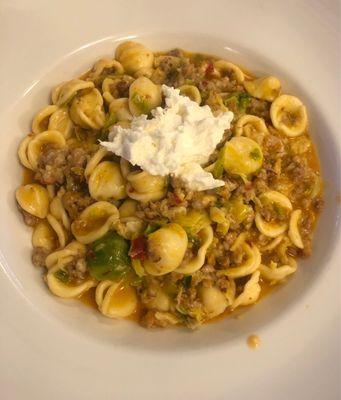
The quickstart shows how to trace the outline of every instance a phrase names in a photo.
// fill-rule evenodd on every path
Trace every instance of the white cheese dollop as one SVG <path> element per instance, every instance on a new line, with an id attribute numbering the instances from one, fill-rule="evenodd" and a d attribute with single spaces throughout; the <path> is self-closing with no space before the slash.
<path id="1" fill-rule="evenodd" d="M 166 108 L 157 107 L 152 113 L 152 118 L 148 120 L 146 114 L 132 119 L 130 128 L 123 128 L 119 126 L 113 126 L 109 134 L 109 141 L 100 143 L 108 150 L 127 160 L 133 165 L 137 165 L 152 175 L 164 176 L 172 174 L 181 179 L 189 189 L 198 191 L 211 189 L 225 185 L 222 180 L 215 179 L 211 173 L 205 171 L 201 166 L 208 161 L 210 156 L 222 138 L 225 130 L 229 128 L 234 114 L 228 111 L 217 116 L 213 115 L 209 105 L 201 106 L 185 96 L 181 96 L 179 90 L 163 85 L 162 90 L 165 97 Z"/>

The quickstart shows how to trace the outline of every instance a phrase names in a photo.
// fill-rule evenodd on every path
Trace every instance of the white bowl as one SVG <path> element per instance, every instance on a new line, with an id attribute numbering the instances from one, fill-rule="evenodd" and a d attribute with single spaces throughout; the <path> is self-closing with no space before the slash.
<path id="1" fill-rule="evenodd" d="M 315 233 L 312 257 L 299 262 L 299 268 L 295 276 L 245 313 L 241 319 L 228 318 L 216 323 L 207 325 L 195 332 L 179 329 L 149 331 L 129 321 L 112 321 L 77 301 L 58 299 L 50 295 L 41 278 L 41 273 L 30 264 L 31 247 L 29 230 L 23 223 L 14 201 L 14 191 L 21 181 L 22 171 L 16 156 L 17 147 L 23 136 L 29 132 L 33 114 L 48 103 L 51 88 L 62 81 L 70 79 L 85 71 L 100 57 L 113 55 L 116 44 L 125 39 L 116 28 L 117 34 L 91 43 L 84 41 L 83 46 L 67 54 L 67 47 L 63 43 L 64 37 L 57 40 L 57 56 L 41 53 L 42 63 L 34 61 L 33 74 L 28 61 L 19 69 L 27 80 L 38 78 L 26 91 L 10 76 L 12 86 L 3 88 L 12 98 L 12 104 L 0 115 L 1 137 L 0 160 L 3 194 L 0 200 L 0 260 L 2 268 L 0 287 L 3 296 L 1 310 L 5 318 L 11 319 L 2 335 L 7 343 L 4 347 L 4 357 L 16 370 L 15 374 L 1 367 L 1 374 L 6 377 L 6 394 L 15 394 L 11 383 L 17 385 L 21 398 L 28 389 L 26 398 L 41 398 L 51 392 L 51 386 L 55 381 L 52 398 L 92 398 L 91 393 L 99 393 L 102 398 L 116 393 L 117 398 L 134 398 L 139 392 L 141 398 L 157 398 L 156 393 L 162 389 L 164 398 L 227 398 L 228 386 L 241 393 L 232 398 L 261 398 L 247 386 L 252 381 L 267 382 L 270 393 L 274 393 L 291 377 L 287 367 L 292 362 L 307 366 L 299 357 L 300 352 L 307 358 L 308 342 L 322 339 L 321 324 L 326 326 L 326 333 L 335 346 L 335 307 L 333 300 L 338 282 L 337 265 L 340 254 L 340 204 L 340 176 L 339 153 L 340 138 L 332 112 L 336 105 L 327 107 L 323 100 L 328 98 L 328 84 L 333 84 L 333 78 L 326 75 L 322 65 L 309 65 L 288 62 L 287 58 L 296 57 L 302 46 L 285 46 L 281 55 L 277 52 L 265 51 L 266 45 L 273 47 L 273 37 L 260 48 L 258 40 L 242 36 L 241 41 L 230 29 L 228 34 L 221 30 L 215 34 L 204 34 L 186 31 L 169 33 L 164 29 L 156 33 L 146 33 L 145 29 L 138 30 L 137 39 L 154 50 L 169 49 L 175 47 L 217 55 L 240 64 L 258 75 L 275 74 L 281 81 L 285 92 L 297 95 L 308 107 L 311 134 L 318 150 L 325 186 L 325 206 Z M 258 332 L 263 343 L 256 356 L 245 345 L 247 335 Z M 27 368 L 45 382 L 39 390 L 23 372 Z M 324 356 L 317 350 L 314 356 L 308 356 L 311 363 L 320 362 Z M 323 385 L 332 383 L 331 389 L 336 393 L 335 380 L 323 379 Z M 60 7 L 55 16 L 48 14 L 52 24 L 61 12 Z M 328 358 L 329 366 L 336 365 L 336 358 Z M 17 74 L 17 66 L 9 61 L 8 65 Z M 293 383 L 293 388 L 300 390 L 301 384 Z M 75 34 L 68 30 L 67 37 L 74 38 Z M 283 46 L 284 41 L 279 37 L 276 43 Z M 257 365 L 251 367 L 250 360 L 257 360 Z M 86 7 L 85 15 L 89 18 L 90 8 Z M 319 393 L 315 390 L 310 392 L 312 397 Z M 81 381 L 84 386 L 78 390 Z M 320 79 L 314 81 L 316 74 Z"/>

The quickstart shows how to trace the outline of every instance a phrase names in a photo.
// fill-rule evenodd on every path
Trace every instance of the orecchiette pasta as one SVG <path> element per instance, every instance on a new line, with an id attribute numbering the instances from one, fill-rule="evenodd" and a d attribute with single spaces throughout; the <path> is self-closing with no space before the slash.
<path id="1" fill-rule="evenodd" d="M 38 184 L 30 184 L 19 187 L 16 191 L 16 199 L 19 205 L 23 210 L 32 215 L 39 218 L 46 218 L 49 208 L 49 197 L 46 188 Z"/>
<path id="2" fill-rule="evenodd" d="M 281 88 L 280 82 L 277 77 L 272 76 L 251 80 L 244 81 L 244 86 L 248 93 L 254 97 L 259 99 L 263 99 L 269 101 L 273 101 L 279 95 Z"/>
<path id="3" fill-rule="evenodd" d="M 96 286 L 97 282 L 92 279 L 85 280 L 81 283 L 73 285 L 70 285 L 63 282 L 58 278 L 58 272 L 63 270 L 57 266 L 48 271 L 46 278 L 47 284 L 51 292 L 55 295 L 62 298 L 77 298 L 79 297 L 91 288 Z"/>
<path id="4" fill-rule="evenodd" d="M 59 108 L 55 105 L 50 105 L 45 107 L 34 117 L 32 124 L 32 131 L 35 135 L 36 134 L 46 131 L 48 128 L 50 116 Z"/>
<path id="5" fill-rule="evenodd" d="M 137 306 L 137 297 L 135 289 L 133 287 L 126 285 L 126 286 L 119 282 L 115 282 L 107 280 L 100 282 L 96 289 L 96 302 L 98 306 L 101 313 L 106 316 L 110 318 L 121 318 L 126 317 L 132 314 L 136 310 Z"/>
<path id="6" fill-rule="evenodd" d="M 92 69 L 87 77 L 88 80 L 95 80 L 101 76 L 102 75 L 119 75 L 124 73 L 124 69 L 121 64 L 117 61 L 112 59 L 104 58 L 99 60 L 94 64 L 94 65 Z"/>
<path id="7" fill-rule="evenodd" d="M 200 290 L 200 297 L 204 307 L 206 313 L 212 318 L 223 313 L 225 310 L 228 304 L 226 297 L 223 292 L 213 285 L 212 287 L 202 287 Z"/>
<path id="8" fill-rule="evenodd" d="M 164 177 L 150 175 L 149 173 L 144 171 L 140 172 L 133 172 L 129 173 L 126 177 L 128 183 L 126 187 L 127 195 L 131 198 L 143 202 L 159 200 L 165 196 L 166 192 L 166 178 Z"/>
<path id="9" fill-rule="evenodd" d="M 257 143 L 261 145 L 263 141 L 265 135 L 269 133 L 265 123 L 263 119 L 253 115 L 245 115 L 240 117 L 236 123 L 235 128 L 235 136 L 245 136 L 251 139 L 256 141 Z"/>
<path id="10" fill-rule="evenodd" d="M 180 89 L 180 93 L 181 95 L 189 97 L 191 100 L 196 102 L 199 104 L 201 104 L 201 95 L 199 90 L 196 86 L 192 85 L 183 85 L 178 89 Z"/>
<path id="11" fill-rule="evenodd" d="M 188 241 L 186 232 L 184 230 L 179 224 L 168 224 L 148 236 L 147 242 L 149 258 L 142 263 L 146 271 L 151 275 L 163 275 L 176 269 L 180 265 L 186 250 Z"/>
<path id="12" fill-rule="evenodd" d="M 149 68 L 153 66 L 154 56 L 151 51 L 141 44 L 132 41 L 128 41 L 123 43 L 118 46 L 115 53 L 115 58 L 123 65 L 125 72 L 126 70 L 129 74 L 133 74 L 143 68 Z"/>
<path id="13" fill-rule="evenodd" d="M 305 248 L 304 247 L 302 239 L 300 234 L 299 227 L 299 222 L 302 214 L 302 210 L 296 210 L 294 211 L 293 211 L 290 218 L 288 235 L 293 244 L 297 247 L 301 249 Z"/>
<path id="14" fill-rule="evenodd" d="M 55 232 L 58 238 L 58 239 L 60 246 L 60 247 L 64 247 L 66 243 L 68 238 L 65 230 L 61 222 L 51 214 L 48 214 L 47 217 L 46 216 L 48 222 Z"/>
<path id="15" fill-rule="evenodd" d="M 260 284 L 259 283 L 260 273 L 259 271 L 255 271 L 251 276 L 247 283 L 245 285 L 243 292 L 237 297 L 233 303 L 232 308 L 233 309 L 235 309 L 240 306 L 244 306 L 249 305 L 254 303 L 258 300 L 261 290 Z"/>
<path id="16" fill-rule="evenodd" d="M 277 263 L 272 262 L 269 267 L 262 264 L 260 265 L 259 270 L 262 278 L 272 282 L 272 283 L 276 283 L 283 280 L 284 279 L 288 276 L 292 274 L 297 270 L 297 266 L 296 262 L 292 259 L 290 264 L 278 266 Z"/>
<path id="17" fill-rule="evenodd" d="M 51 115 L 49 119 L 48 130 L 56 130 L 60 132 L 65 138 L 66 139 L 70 138 L 71 135 L 73 130 L 73 124 L 69 115 L 68 109 L 65 107 L 60 107 Z"/>
<path id="18" fill-rule="evenodd" d="M 65 229 L 69 231 L 70 229 L 70 220 L 68 215 L 65 209 L 61 198 L 65 192 L 64 188 L 60 189 L 57 195 L 52 200 L 50 204 L 50 212 L 55 218 L 61 222 Z"/>
<path id="19" fill-rule="evenodd" d="M 135 216 L 137 208 L 138 202 L 134 200 L 130 199 L 126 199 L 121 205 L 119 208 L 119 212 L 120 218 L 132 217 Z"/>
<path id="20" fill-rule="evenodd" d="M 40 222 L 34 227 L 34 230 L 32 236 L 32 246 L 35 248 L 39 247 L 45 249 L 49 251 L 52 251 L 56 246 L 57 239 L 56 235 L 54 231 L 47 221 L 44 220 Z"/>
<path id="21" fill-rule="evenodd" d="M 78 79 L 74 79 L 70 81 L 62 84 L 56 87 L 52 93 L 52 100 L 55 105 L 59 106 L 63 106 L 69 103 L 73 99 L 76 94 L 85 89 L 89 89 L 94 87 L 94 83 L 90 81 L 85 81 Z"/>
<path id="22" fill-rule="evenodd" d="M 99 201 L 87 207 L 71 225 L 71 230 L 76 239 L 80 242 L 86 244 L 93 242 L 107 233 L 119 217 L 118 209 L 111 203 L 104 201 Z"/>
<path id="23" fill-rule="evenodd" d="M 288 95 L 281 95 L 272 102 L 270 110 L 271 121 L 275 128 L 282 132 L 289 137 L 295 137 L 301 135 L 306 130 L 307 126 L 307 116 L 306 109 L 302 102 L 296 97 Z"/>
<path id="24" fill-rule="evenodd" d="M 29 169 L 32 169 L 32 167 L 28 159 L 27 150 L 28 144 L 29 144 L 31 140 L 33 135 L 31 134 L 27 136 L 21 141 L 21 142 L 18 149 L 18 156 L 20 161 L 23 166 Z"/>
<path id="25" fill-rule="evenodd" d="M 265 221 L 260 212 L 256 212 L 255 219 L 255 223 L 259 231 L 264 235 L 273 238 L 275 238 L 282 234 L 286 231 L 288 227 L 288 223 L 285 221 L 282 222 L 272 221 L 269 222 Z M 275 191 L 269 191 L 262 194 L 259 200 L 266 203 L 275 204 L 278 210 L 285 209 L 291 211 L 292 209 L 292 205 L 290 201 L 286 196 L 279 192 Z"/>
<path id="26" fill-rule="evenodd" d="M 73 241 L 60 250 L 55 251 L 47 256 L 45 262 L 47 269 L 51 270 L 50 269 L 57 266 L 61 268 L 66 264 L 76 257 L 85 255 L 86 248 L 85 245 L 80 243 L 76 241 Z"/>
<path id="27" fill-rule="evenodd" d="M 143 114 L 147 114 L 153 109 L 160 105 L 161 105 L 161 88 L 153 83 L 151 80 L 145 77 L 140 77 L 133 82 L 130 86 L 129 91 L 129 108 L 132 115 L 137 116 Z"/>
<path id="28" fill-rule="evenodd" d="M 109 104 L 116 98 L 121 98 L 128 95 L 129 86 L 134 80 L 134 78 L 128 75 L 120 75 L 122 76 L 108 77 L 103 80 L 102 87 L 102 91 L 104 100 Z"/>
<path id="29" fill-rule="evenodd" d="M 116 116 L 114 117 L 119 121 L 128 121 L 132 120 L 133 117 L 130 111 L 129 104 L 129 99 L 127 98 L 121 98 L 117 99 L 113 99 L 109 106 L 110 114 Z"/>
<path id="30" fill-rule="evenodd" d="M 236 267 L 228 268 L 225 273 L 227 277 L 234 279 L 243 277 L 251 274 L 258 269 L 261 262 L 261 254 L 256 246 L 251 247 L 246 243 L 242 243 L 242 248 L 247 257 L 245 261 L 240 265 Z"/>
<path id="31" fill-rule="evenodd" d="M 179 266 L 176 270 L 176 272 L 187 274 L 191 274 L 199 270 L 203 265 L 205 261 L 206 253 L 208 248 L 211 244 L 213 240 L 213 231 L 211 226 L 205 226 L 198 234 L 201 243 L 197 253 L 193 258 Z"/>
<path id="32" fill-rule="evenodd" d="M 231 75 L 239 83 L 243 82 L 245 78 L 243 71 L 238 67 L 234 64 L 226 61 L 224 60 L 219 60 L 214 63 L 214 68 L 219 72 L 220 76 Z"/>
<path id="33" fill-rule="evenodd" d="M 261 168 L 263 161 L 263 154 L 261 149 L 259 145 L 253 140 L 246 137 L 233 137 L 230 141 L 225 144 L 224 149 L 224 167 L 226 171 L 232 174 L 244 176 L 254 173 Z"/>
<path id="34" fill-rule="evenodd" d="M 91 158 L 87 163 L 84 173 L 84 174 L 87 180 L 88 179 L 96 167 L 101 161 L 108 153 L 106 149 L 104 147 L 100 147 L 97 151 Z"/>
<path id="35" fill-rule="evenodd" d="M 110 161 L 102 161 L 95 167 L 91 174 L 88 182 L 90 195 L 97 200 L 106 200 L 113 199 L 118 200 L 122 199 L 126 197 L 125 183 L 124 179 L 121 174 L 120 168 L 118 164 L 114 162 Z"/>
<path id="36" fill-rule="evenodd" d="M 73 100 L 70 109 L 70 116 L 74 123 L 86 129 L 89 128 L 96 130 L 98 130 L 103 127 L 105 120 L 105 115 L 103 107 L 103 99 L 99 91 L 95 88 L 79 96 L 76 96 Z"/>
<path id="37" fill-rule="evenodd" d="M 27 158 L 31 167 L 31 169 L 36 170 L 38 166 L 38 161 L 41 155 L 43 148 L 48 145 L 61 148 L 65 146 L 66 142 L 64 136 L 58 131 L 52 130 L 50 131 L 46 131 L 38 134 L 31 138 L 27 146 Z"/>

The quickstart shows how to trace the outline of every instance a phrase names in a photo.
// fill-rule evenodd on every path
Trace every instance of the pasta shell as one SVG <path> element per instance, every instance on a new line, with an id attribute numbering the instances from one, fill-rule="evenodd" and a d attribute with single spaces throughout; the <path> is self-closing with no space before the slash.
<path id="1" fill-rule="evenodd" d="M 61 221 L 63 225 L 66 230 L 70 230 L 70 220 L 68 215 L 64 207 L 63 203 L 61 199 L 62 194 L 65 193 L 65 190 L 62 190 L 59 195 L 55 196 L 52 200 L 50 204 L 50 212 L 57 220 Z"/>
<path id="2" fill-rule="evenodd" d="M 161 90 L 160 86 L 156 85 L 149 79 L 145 77 L 140 77 L 133 82 L 130 86 L 129 91 L 129 107 L 130 111 L 133 116 L 138 116 L 142 114 L 148 114 L 153 109 L 161 105 Z"/>
<path id="3" fill-rule="evenodd" d="M 135 215 L 137 208 L 138 202 L 134 200 L 130 199 L 126 199 L 121 205 L 119 208 L 120 219 L 121 218 L 131 217 L 135 216 Z"/>
<path id="4" fill-rule="evenodd" d="M 16 199 L 21 208 L 30 214 L 39 218 L 46 218 L 48 213 L 49 205 L 49 198 L 47 190 L 42 186 L 38 184 L 29 184 L 19 187 L 16 191 Z"/>
<path id="5" fill-rule="evenodd" d="M 58 108 L 56 105 L 50 105 L 45 107 L 34 117 L 32 125 L 32 131 L 34 134 L 38 134 L 47 130 L 49 124 L 49 120 L 51 116 Z"/>
<path id="6" fill-rule="evenodd" d="M 105 58 L 98 60 L 94 65 L 87 77 L 88 80 L 95 80 L 101 76 L 102 75 L 119 75 L 124 73 L 124 69 L 122 65 L 116 60 Z"/>
<path id="7" fill-rule="evenodd" d="M 232 76 L 238 83 L 242 83 L 244 81 L 245 77 L 243 72 L 239 67 L 232 63 L 224 60 L 219 60 L 214 63 L 214 68 L 219 72 L 220 76 L 227 76 L 225 75 Z"/>
<path id="8" fill-rule="evenodd" d="M 86 81 L 78 79 L 73 79 L 73 80 L 63 83 L 55 88 L 52 94 L 52 100 L 55 105 L 59 106 L 63 106 L 69 103 L 77 93 L 85 89 L 89 89 L 94 87 L 94 83 L 90 81 Z"/>
<path id="9" fill-rule="evenodd" d="M 301 249 L 305 248 L 304 247 L 302 239 L 299 230 L 299 221 L 301 217 L 302 213 L 302 211 L 300 210 L 296 210 L 291 213 L 291 215 L 289 224 L 289 228 L 288 235 L 293 244 L 297 247 Z"/>
<path id="10" fill-rule="evenodd" d="M 250 247 L 247 243 L 243 243 L 242 247 L 247 257 L 247 258 L 241 265 L 237 267 L 229 268 L 225 271 L 225 275 L 233 279 L 240 278 L 251 274 L 257 270 L 261 262 L 261 254 L 256 246 Z"/>
<path id="11" fill-rule="evenodd" d="M 126 72 L 133 74 L 139 70 L 143 68 L 150 68 L 153 66 L 154 58 L 152 51 L 151 51 L 141 44 L 132 41 L 128 41 L 123 43 L 118 46 L 115 53 L 115 57 L 123 66 Z"/>
<path id="12" fill-rule="evenodd" d="M 134 78 L 128 75 L 121 75 L 123 76 L 112 77 L 108 77 L 104 79 L 102 85 L 102 89 L 103 97 L 107 104 L 109 104 L 115 99 L 124 97 L 128 95 L 129 87 L 134 80 Z M 122 87 L 124 89 L 122 92 Z"/>
<path id="13" fill-rule="evenodd" d="M 108 152 L 104 147 L 100 146 L 98 150 L 96 152 L 90 159 L 87 163 L 84 173 L 85 176 L 87 180 L 88 180 L 90 176 L 96 167 L 101 161 L 108 153 Z"/>
<path id="14" fill-rule="evenodd" d="M 104 201 L 99 201 L 87 207 L 71 225 L 71 230 L 76 239 L 81 243 L 86 244 L 93 242 L 107 233 L 118 219 L 119 215 L 118 209 L 111 203 Z"/>
<path id="15" fill-rule="evenodd" d="M 283 234 L 288 228 L 288 224 L 286 221 L 282 222 L 269 222 L 265 221 L 259 212 L 257 211 L 255 215 L 255 222 L 256 226 L 261 233 L 268 237 L 275 238 Z M 292 211 L 292 205 L 288 197 L 281 193 L 277 191 L 272 190 L 264 193 L 259 197 L 261 203 L 265 202 L 269 202 L 272 204 L 276 204 L 280 207 Z"/>
<path id="16" fill-rule="evenodd" d="M 302 102 L 296 97 L 288 95 L 281 95 L 271 104 L 270 113 L 271 120 L 274 127 L 289 137 L 295 137 L 300 135 L 304 133 L 307 127 L 307 116 L 306 109 Z"/>
<path id="17" fill-rule="evenodd" d="M 89 190 L 91 197 L 97 200 L 104 200 L 113 199 L 118 200 L 122 199 L 126 197 L 125 185 L 125 181 L 121 173 L 119 165 L 117 163 L 109 161 L 101 161 L 94 169 L 90 176 L 88 186 L 89 184 Z"/>
<path id="18" fill-rule="evenodd" d="M 201 95 L 199 90 L 196 86 L 192 85 L 183 85 L 179 87 L 181 95 L 189 97 L 192 101 L 194 101 L 200 105 L 202 100 Z"/>
<path id="19" fill-rule="evenodd" d="M 256 98 L 269 101 L 273 101 L 277 97 L 278 97 L 281 90 L 281 84 L 277 77 L 272 76 L 265 77 L 252 80 L 244 81 L 244 86 L 248 93 L 252 96 Z"/>
<path id="20" fill-rule="evenodd" d="M 245 284 L 243 292 L 236 298 L 232 305 L 232 309 L 235 309 L 240 306 L 246 306 L 254 303 L 258 300 L 261 290 L 261 288 L 259 284 L 260 273 L 259 271 L 255 271 L 251 276 L 247 283 Z"/>
<path id="21" fill-rule="evenodd" d="M 261 149 L 259 145 L 253 140 L 246 137 L 241 136 L 239 137 L 234 137 L 229 141 L 225 145 L 223 149 L 223 161 L 224 169 L 229 173 L 242 176 L 246 176 L 255 172 L 261 168 L 263 161 L 263 154 Z"/>
<path id="22" fill-rule="evenodd" d="M 269 133 L 265 123 L 263 119 L 253 115 L 244 115 L 237 120 L 234 130 L 235 132 L 235 136 L 245 136 L 255 141 L 259 144 L 262 144 L 264 137 Z"/>
<path id="23" fill-rule="evenodd" d="M 65 246 L 68 239 L 67 235 L 62 224 L 58 221 L 59 220 L 52 215 L 53 214 L 48 214 L 47 216 L 47 220 L 57 235 L 60 246 L 60 247 L 64 247 Z"/>
<path id="24" fill-rule="evenodd" d="M 80 243 L 76 241 L 72 241 L 72 242 L 62 249 L 54 252 L 48 255 L 45 262 L 47 269 L 50 269 L 56 266 L 60 268 L 67 263 L 71 259 L 77 256 L 78 257 L 85 255 L 86 249 L 85 245 Z"/>
<path id="25" fill-rule="evenodd" d="M 28 159 L 27 150 L 29 144 L 34 135 L 31 134 L 27 136 L 21 141 L 21 142 L 18 149 L 18 156 L 20 161 L 23 166 L 31 170 L 33 170 L 33 168 L 31 164 Z"/>
<path id="26" fill-rule="evenodd" d="M 99 283 L 96 289 L 96 302 L 98 306 L 101 313 L 106 316 L 110 318 L 123 318 L 128 316 L 135 312 L 137 305 L 137 295 L 135 289 L 129 285 L 125 285 L 120 282 L 115 282 L 106 280 Z"/>
<path id="27" fill-rule="evenodd" d="M 73 131 L 73 124 L 71 120 L 68 111 L 69 110 L 65 107 L 61 107 L 63 108 L 58 108 L 50 117 L 49 119 L 48 130 L 56 130 L 60 132 L 64 137 L 66 139 L 70 138 L 71 135 Z"/>
<path id="28" fill-rule="evenodd" d="M 121 98 L 117 99 L 113 99 L 109 106 L 110 115 L 115 115 L 117 121 L 131 121 L 133 117 L 130 111 L 129 106 L 129 102 L 128 98 Z"/>
<path id="29" fill-rule="evenodd" d="M 207 251 L 213 240 L 213 230 L 211 226 L 205 226 L 198 234 L 200 241 L 200 247 L 198 250 L 197 255 L 183 265 L 180 265 L 176 270 L 176 272 L 186 274 L 192 274 L 200 269 L 204 264 Z"/>
<path id="30" fill-rule="evenodd" d="M 81 127 L 85 129 L 92 128 L 90 129 L 98 130 L 102 128 L 105 122 L 105 115 L 103 107 L 103 99 L 99 91 L 95 88 L 79 96 L 76 96 L 73 100 L 70 109 L 70 116 L 73 122 Z"/>
<path id="31" fill-rule="evenodd" d="M 281 281 L 287 277 L 288 276 L 296 272 L 297 268 L 297 266 L 296 262 L 292 259 L 291 265 L 286 265 L 276 266 L 273 268 L 266 266 L 261 264 L 259 270 L 262 278 L 273 283 L 276 283 Z"/>
<path id="32" fill-rule="evenodd" d="M 223 313 L 228 306 L 228 302 L 223 292 L 215 286 L 209 287 L 201 287 L 199 291 L 199 295 L 204 307 L 204 309 L 208 317 L 208 318 L 212 318 Z"/>
<path id="33" fill-rule="evenodd" d="M 128 182 L 126 187 L 127 195 L 131 198 L 142 202 L 153 201 L 159 200 L 165 197 L 167 191 L 166 184 L 166 177 L 154 176 L 144 171 L 141 172 L 132 172 L 128 174 L 126 178 Z"/>
<path id="34" fill-rule="evenodd" d="M 47 250 L 48 251 L 52 251 L 56 246 L 57 239 L 56 235 L 54 231 L 47 221 L 40 221 L 34 228 L 32 236 L 32 246 L 35 248 L 39 247 Z"/>
<path id="35" fill-rule="evenodd" d="M 97 286 L 97 282 L 92 279 L 88 279 L 80 284 L 72 285 L 67 284 L 62 282 L 58 277 L 58 272 L 62 269 L 58 266 L 51 268 L 48 272 L 46 276 L 46 281 L 49 288 L 52 293 L 57 296 L 63 298 L 79 298 L 80 296 L 91 288 Z"/>
<path id="36" fill-rule="evenodd" d="M 60 148 L 64 147 L 66 143 L 63 135 L 59 131 L 49 130 L 51 131 L 46 131 L 38 134 L 32 138 L 28 144 L 27 148 L 27 152 L 28 160 L 33 170 L 36 170 L 38 167 L 38 163 L 41 153 L 45 145 L 51 145 L 55 147 Z"/>
<path id="37" fill-rule="evenodd" d="M 143 266 L 148 274 L 158 276 L 168 273 L 176 269 L 181 263 L 187 248 L 188 240 L 186 232 L 180 225 L 173 223 L 166 225 L 149 235 L 148 236 L 147 242 L 149 258 L 143 262 Z"/>

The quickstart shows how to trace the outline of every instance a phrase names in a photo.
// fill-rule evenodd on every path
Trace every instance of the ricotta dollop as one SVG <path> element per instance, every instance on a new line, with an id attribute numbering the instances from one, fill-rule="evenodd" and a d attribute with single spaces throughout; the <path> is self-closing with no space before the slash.
<path id="1" fill-rule="evenodd" d="M 188 189 L 200 191 L 216 188 L 224 185 L 224 181 L 215 179 L 212 174 L 203 169 L 202 165 L 208 162 L 209 158 L 222 138 L 225 130 L 229 128 L 234 114 L 228 110 L 215 117 L 208 105 L 201 106 L 187 97 L 181 95 L 179 90 L 163 85 L 162 90 L 165 100 L 165 108 L 158 107 L 151 112 L 152 118 L 148 119 L 145 114 L 132 119 L 130 128 L 123 128 L 119 126 L 112 126 L 107 141 L 100 144 L 108 150 L 127 160 L 133 165 L 137 165 L 145 171 L 153 175 L 165 176 L 171 174 L 181 179 Z"/>

